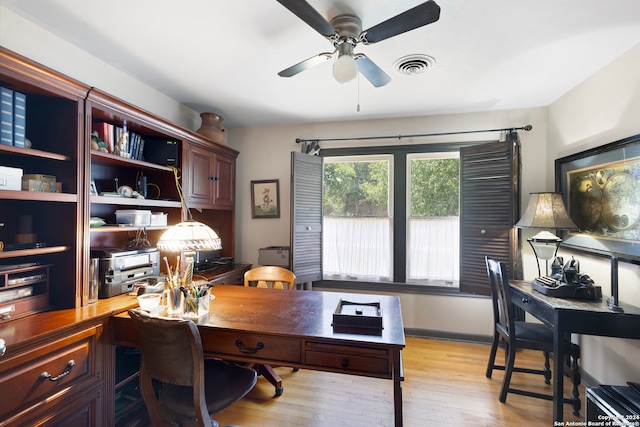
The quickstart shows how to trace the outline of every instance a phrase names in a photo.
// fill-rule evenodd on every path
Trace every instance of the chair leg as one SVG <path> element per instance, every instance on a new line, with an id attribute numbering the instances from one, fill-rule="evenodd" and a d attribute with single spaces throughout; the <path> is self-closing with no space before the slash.
<path id="1" fill-rule="evenodd" d="M 279 396 L 283 394 L 284 389 L 282 385 L 282 381 L 280 377 L 270 365 L 257 365 L 256 368 L 257 372 L 270 382 L 275 388 L 275 396 Z"/>
<path id="2" fill-rule="evenodd" d="M 551 380 L 552 374 L 550 367 L 550 353 L 548 352 L 544 352 L 545 361 L 544 376 L 545 384 L 549 385 Z"/>
<path id="3" fill-rule="evenodd" d="M 486 377 L 491 378 L 495 363 L 495 359 L 498 345 L 500 340 L 499 332 L 495 331 L 488 362 L 486 372 Z"/>
<path id="4" fill-rule="evenodd" d="M 503 403 L 506 401 L 507 394 L 509 390 L 511 378 L 515 361 L 515 347 L 511 346 L 505 342 L 506 361 L 505 364 L 505 372 L 501 389 L 499 397 L 499 401 Z"/>
<path id="5" fill-rule="evenodd" d="M 579 416 L 579 412 L 581 408 L 581 403 L 579 395 L 579 389 L 578 387 L 581 381 L 581 376 L 580 376 L 578 360 L 580 357 L 580 349 L 577 345 L 572 347 L 571 364 L 571 377 L 573 385 L 572 394 L 572 406 L 574 415 Z"/>

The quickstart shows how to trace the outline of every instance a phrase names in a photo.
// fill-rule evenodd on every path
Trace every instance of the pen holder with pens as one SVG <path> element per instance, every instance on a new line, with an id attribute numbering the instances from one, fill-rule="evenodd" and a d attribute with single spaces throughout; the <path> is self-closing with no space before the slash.
<path id="1" fill-rule="evenodd" d="M 171 315 L 174 314 L 181 314 L 183 299 L 183 297 L 179 287 L 169 287 L 166 291 L 166 298 L 167 314 Z"/>
<path id="2" fill-rule="evenodd" d="M 209 293 L 209 286 L 199 287 L 195 286 L 188 288 L 182 288 L 183 297 L 181 318 L 196 319 L 209 314 L 210 301 L 215 297 Z"/>

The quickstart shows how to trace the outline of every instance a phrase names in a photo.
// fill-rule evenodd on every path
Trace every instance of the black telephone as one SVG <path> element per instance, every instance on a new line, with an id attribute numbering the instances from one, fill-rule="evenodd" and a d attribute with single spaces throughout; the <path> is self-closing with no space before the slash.
<path id="1" fill-rule="evenodd" d="M 551 276 L 545 276 L 534 279 L 532 286 L 533 289 L 546 295 L 562 298 L 568 298 L 595 300 L 602 298 L 601 287 L 594 286 L 594 282 L 588 275 L 580 273 L 580 266 L 578 261 L 573 258 L 565 263 L 562 257 L 557 257 L 552 261 L 551 272 Z"/>
<path id="2" fill-rule="evenodd" d="M 552 263 L 551 269 L 552 273 L 551 277 L 559 281 L 559 282 L 567 284 L 592 286 L 594 282 L 588 275 L 580 273 L 580 262 L 573 257 L 563 266 L 563 257 L 556 257 Z"/>

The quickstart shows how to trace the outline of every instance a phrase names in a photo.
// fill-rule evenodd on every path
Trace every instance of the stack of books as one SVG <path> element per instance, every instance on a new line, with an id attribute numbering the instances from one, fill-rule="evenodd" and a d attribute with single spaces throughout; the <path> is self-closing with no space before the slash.
<path id="1" fill-rule="evenodd" d="M 142 136 L 134 132 L 127 131 L 127 127 L 114 125 L 106 122 L 95 122 L 92 130 L 98 134 L 98 138 L 105 142 L 106 150 L 110 153 L 137 160 L 144 160 L 143 154 L 145 141 Z"/>

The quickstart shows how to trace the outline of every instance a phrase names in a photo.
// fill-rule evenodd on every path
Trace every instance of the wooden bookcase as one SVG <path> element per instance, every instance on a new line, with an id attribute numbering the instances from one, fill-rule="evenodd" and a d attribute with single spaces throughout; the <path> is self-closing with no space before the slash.
<path id="1" fill-rule="evenodd" d="M 0 144 L 0 165 L 23 169 L 24 173 L 55 175 L 62 186 L 60 194 L 0 189 L 0 239 L 7 247 L 0 254 L 0 293 L 24 287 L 25 297 L 7 302 L 20 307 L 8 318 L 0 319 L 0 338 L 6 341 L 7 351 L 0 359 L 0 388 L 16 388 L 17 397 L 22 391 L 38 390 L 32 399 L 11 401 L 1 409 L 0 420 L 10 420 L 7 425 L 30 425 L 52 420 L 57 425 L 114 425 L 116 355 L 108 334 L 110 316 L 131 307 L 132 303 L 125 294 L 89 304 L 88 295 L 90 253 L 92 248 L 125 246 L 141 229 L 137 227 L 115 225 L 115 211 L 121 209 L 141 209 L 167 213 L 168 226 L 181 221 L 181 207 L 172 167 L 155 162 L 123 157 L 91 149 L 91 133 L 96 122 L 118 126 L 127 125 L 127 129 L 149 139 L 169 139 L 177 144 L 179 180 L 194 219 L 206 223 L 217 231 L 223 242 L 222 256 L 233 257 L 235 233 L 235 164 L 238 152 L 129 104 L 106 93 L 69 78 L 0 46 L 0 85 L 25 94 L 27 99 L 26 134 L 32 144 L 29 149 Z M 136 188 L 138 179 L 142 174 L 150 185 L 147 199 L 119 198 L 91 194 L 91 180 L 105 192 L 117 191 L 116 183 Z M 37 378 L 40 372 L 47 371 L 55 375 L 70 369 L 59 381 L 64 393 Z M 143 228 L 150 243 L 154 247 L 166 226 Z M 110 225 L 90 228 L 91 217 L 101 217 Z M 31 237 L 30 245 L 17 246 L 24 238 Z M 75 360 L 75 367 L 67 368 L 70 357 Z M 28 284 L 19 283 L 23 276 Z"/>
<path id="2" fill-rule="evenodd" d="M 31 148 L 21 148 L 0 144 L 0 165 L 19 168 L 25 173 L 54 175 L 62 185 L 62 193 L 51 193 L 5 190 L 0 190 L 1 209 L 0 222 L 5 224 L 0 229 L 0 239 L 5 243 L 5 250 L 0 253 L 0 265 L 50 264 L 50 283 L 55 292 L 49 292 L 49 307 L 62 308 L 77 307 L 81 305 L 80 284 L 83 272 L 83 246 L 84 220 L 83 215 L 84 179 L 82 161 L 84 154 L 84 98 L 90 88 L 47 69 L 0 47 L 0 85 L 25 94 L 27 99 L 26 135 L 32 144 Z M 22 312 L 13 312 L 13 318 L 45 308 L 39 302 L 33 305 L 21 303 Z M 6 250 L 19 243 L 18 250 Z"/>

